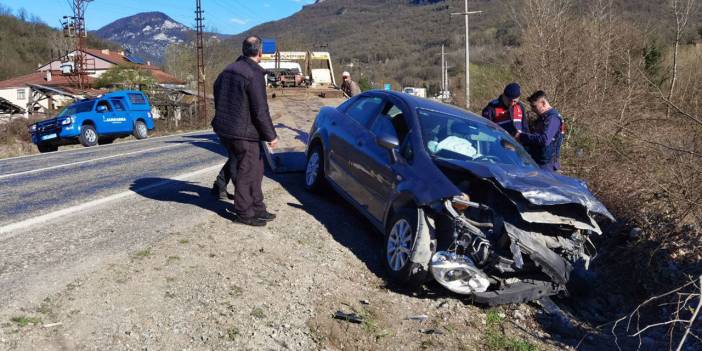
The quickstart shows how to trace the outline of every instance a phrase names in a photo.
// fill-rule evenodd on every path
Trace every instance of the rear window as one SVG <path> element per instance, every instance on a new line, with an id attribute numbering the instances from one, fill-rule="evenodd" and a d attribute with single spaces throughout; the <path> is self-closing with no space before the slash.
<path id="1" fill-rule="evenodd" d="M 126 110 L 121 100 L 117 99 L 112 99 L 111 101 L 116 111 L 124 111 Z"/>
<path id="2" fill-rule="evenodd" d="M 128 93 L 129 100 L 131 104 L 147 104 L 145 96 L 143 94 L 131 93 L 129 95 Z"/>

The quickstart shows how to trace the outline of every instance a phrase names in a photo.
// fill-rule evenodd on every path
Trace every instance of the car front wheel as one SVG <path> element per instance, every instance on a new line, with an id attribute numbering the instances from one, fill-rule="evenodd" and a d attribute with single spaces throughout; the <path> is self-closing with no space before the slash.
<path id="1" fill-rule="evenodd" d="M 82 145 L 86 147 L 90 147 L 94 146 L 98 144 L 98 135 L 95 129 L 92 125 L 84 125 L 81 129 L 81 134 L 80 132 L 79 140 Z"/>
<path id="2" fill-rule="evenodd" d="M 136 121 L 135 126 L 133 134 L 137 139 L 146 139 L 148 136 L 148 129 L 145 123 L 141 121 Z"/>
<path id="3" fill-rule="evenodd" d="M 385 242 L 382 259 L 391 280 L 400 284 L 412 286 L 417 286 L 424 281 L 424 275 L 420 265 L 410 260 L 413 252 L 416 239 L 418 235 L 419 220 L 423 214 L 421 210 L 405 208 L 397 212 L 392 218 L 388 225 L 385 235 Z"/>
<path id="4" fill-rule="evenodd" d="M 308 190 L 313 191 L 319 190 L 324 180 L 324 162 L 322 150 L 319 145 L 314 145 L 308 155 L 305 171 L 305 186 Z"/>

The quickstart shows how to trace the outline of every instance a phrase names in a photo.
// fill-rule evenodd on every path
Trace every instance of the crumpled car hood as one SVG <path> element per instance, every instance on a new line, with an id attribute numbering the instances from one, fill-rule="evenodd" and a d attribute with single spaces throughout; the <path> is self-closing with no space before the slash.
<path id="1" fill-rule="evenodd" d="M 467 170 L 479 177 L 494 179 L 501 187 L 518 192 L 532 205 L 543 206 L 575 203 L 582 205 L 590 212 L 605 216 L 611 220 L 616 221 L 613 216 L 599 200 L 590 192 L 585 183 L 577 179 L 538 169 L 529 169 L 512 165 L 444 159 L 435 159 L 435 162 Z"/>

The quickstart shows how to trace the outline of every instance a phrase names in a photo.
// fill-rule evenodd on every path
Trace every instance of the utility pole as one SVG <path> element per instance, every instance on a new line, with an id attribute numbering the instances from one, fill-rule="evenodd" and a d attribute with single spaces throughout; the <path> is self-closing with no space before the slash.
<path id="1" fill-rule="evenodd" d="M 443 44 L 442 43 L 441 52 L 441 64 L 442 62 L 441 69 L 441 87 L 442 101 L 443 99 L 443 95 L 446 87 L 445 86 L 446 79 L 445 72 L 445 67 L 446 69 L 445 62 L 445 48 Z"/>
<path id="2" fill-rule="evenodd" d="M 72 8 L 73 16 L 63 16 L 62 25 L 65 37 L 75 39 L 75 45 L 73 59 L 73 66 L 70 75 L 76 77 L 76 82 L 80 89 L 89 88 L 88 67 L 88 61 L 84 51 L 87 34 L 85 22 L 85 14 L 88 4 L 94 0 L 68 0 Z"/>
<path id="3" fill-rule="evenodd" d="M 470 109 L 470 79 L 469 68 L 470 62 L 469 39 L 469 16 L 473 14 L 478 14 L 484 11 L 468 11 L 468 0 L 464 0 L 465 4 L 464 12 L 460 13 L 451 13 L 452 16 L 464 16 L 465 20 L 465 34 L 466 38 L 465 43 L 465 61 L 466 66 L 465 75 L 465 89 L 466 109 Z"/>
<path id="4" fill-rule="evenodd" d="M 197 85 L 198 95 L 197 104 L 198 118 L 202 123 L 206 122 L 207 114 L 206 84 L 205 75 L 204 46 L 204 27 L 203 20 L 204 22 L 201 0 L 196 0 L 196 27 L 197 35 L 196 39 L 197 57 L 197 78 L 198 80 Z"/>

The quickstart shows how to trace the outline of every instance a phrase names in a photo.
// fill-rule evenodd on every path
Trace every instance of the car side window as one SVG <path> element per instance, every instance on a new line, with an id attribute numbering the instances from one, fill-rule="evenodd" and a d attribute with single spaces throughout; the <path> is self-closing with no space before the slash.
<path id="1" fill-rule="evenodd" d="M 409 131 L 409 129 L 405 119 L 404 114 L 397 106 L 391 103 L 388 103 L 381 112 L 374 122 L 371 131 L 377 136 L 385 134 L 396 137 L 401 146 L 404 141 Z"/>
<path id="2" fill-rule="evenodd" d="M 367 126 L 369 121 L 376 116 L 379 112 L 382 106 L 384 101 L 379 97 L 360 97 L 356 103 L 347 110 L 347 114 L 356 121 L 363 126 Z"/>
<path id="3" fill-rule="evenodd" d="M 126 109 L 121 101 L 117 99 L 112 99 L 111 101 L 116 111 L 120 111 L 121 112 L 126 111 Z"/>
<path id="4" fill-rule="evenodd" d="M 100 100 L 97 105 L 96 107 L 96 111 L 102 106 L 106 107 L 106 111 L 109 112 L 113 111 L 112 110 L 112 108 L 110 105 L 107 100 Z"/>

